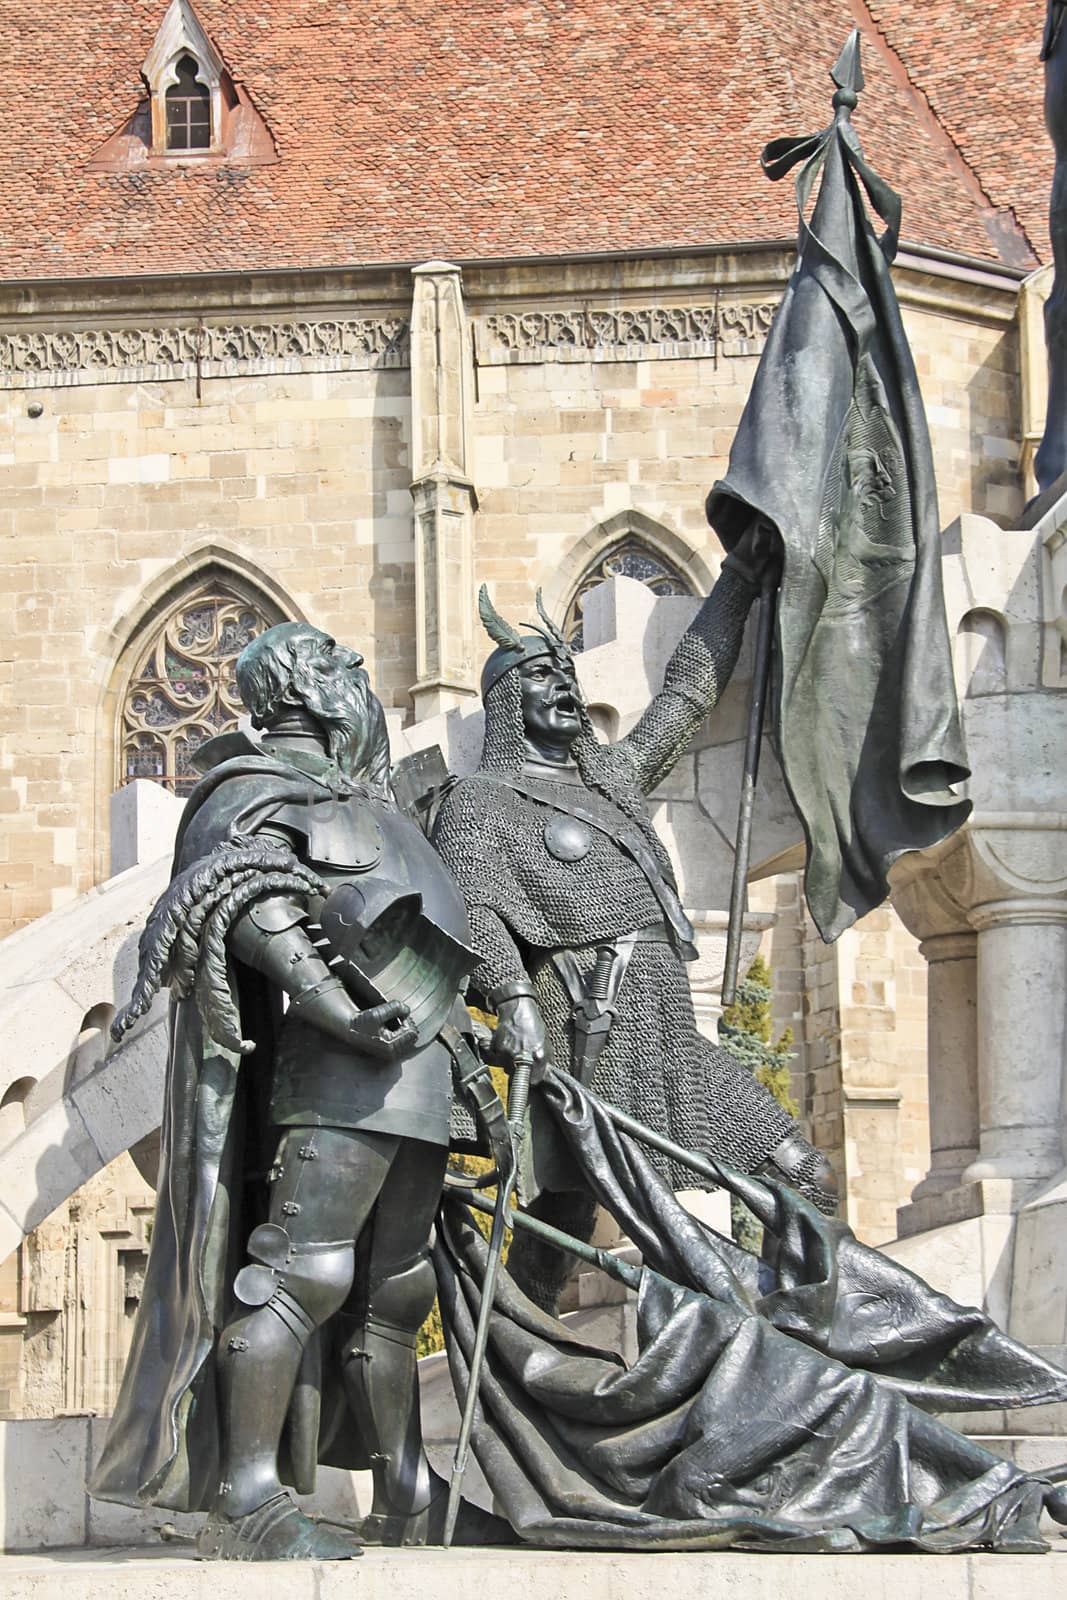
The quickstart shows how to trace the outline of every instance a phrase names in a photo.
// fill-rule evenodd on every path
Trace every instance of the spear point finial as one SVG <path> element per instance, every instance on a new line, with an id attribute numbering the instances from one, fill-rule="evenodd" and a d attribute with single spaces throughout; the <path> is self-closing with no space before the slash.
<path id="1" fill-rule="evenodd" d="M 832 101 L 835 111 L 842 112 L 847 116 L 857 105 L 859 92 L 864 88 L 865 82 L 861 63 L 860 34 L 858 29 L 853 29 L 830 74 L 837 88 Z"/>

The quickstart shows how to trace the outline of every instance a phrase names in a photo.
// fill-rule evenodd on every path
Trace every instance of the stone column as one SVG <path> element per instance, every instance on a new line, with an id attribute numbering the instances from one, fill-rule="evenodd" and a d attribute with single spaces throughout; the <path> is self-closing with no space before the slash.
<path id="1" fill-rule="evenodd" d="M 1030 274 L 1020 286 L 1018 309 L 1022 421 L 1022 450 L 1020 466 L 1026 500 L 1032 499 L 1039 491 L 1033 462 L 1045 430 L 1048 396 L 1048 360 L 1044 332 L 1044 310 L 1052 288 L 1054 272 L 1052 265 L 1046 265 Z"/>
<path id="2" fill-rule="evenodd" d="M 971 889 L 970 856 L 965 835 L 956 835 L 935 851 L 904 856 L 892 873 L 892 903 L 911 933 L 920 939 L 920 953 L 928 963 L 927 992 L 927 1070 L 931 1164 L 926 1176 L 912 1192 L 912 1202 L 931 1199 L 959 1186 L 966 1167 L 978 1156 L 979 1122 L 977 1007 L 977 934 L 969 923 L 966 902 Z"/>
<path id="3" fill-rule="evenodd" d="M 478 498 L 469 472 L 472 393 L 472 358 L 458 266 L 434 261 L 415 268 L 411 336 L 412 447 L 416 567 L 416 682 L 411 688 L 417 720 L 452 709 L 477 695 L 474 670 L 473 520 Z"/>
<path id="4" fill-rule="evenodd" d="M 687 968 L 698 1030 L 713 1042 L 718 1042 L 718 1024 L 722 1014 L 722 990 L 728 921 L 728 912 L 686 908 L 693 927 L 698 958 Z M 746 912 L 743 917 L 739 973 L 743 977 L 758 951 L 763 934 L 775 925 L 778 916 L 772 912 Z"/>
<path id="5" fill-rule="evenodd" d="M 968 930 L 931 935 L 920 942 L 920 952 L 929 963 L 927 1008 L 929 1107 L 931 1162 L 929 1173 L 915 1189 L 912 1196 L 915 1201 L 957 1187 L 967 1166 L 978 1154 L 977 934 Z"/>
<path id="6" fill-rule="evenodd" d="M 930 1172 L 912 1196 L 922 1204 L 912 1217 L 900 1216 L 901 1228 L 934 1227 L 967 1207 L 1018 1206 L 1064 1168 L 1067 1052 L 1067 829 L 1058 813 L 975 813 L 962 830 L 936 849 L 902 859 L 893 872 L 893 900 L 929 961 L 928 1060 L 932 1158 Z M 961 1187 L 1002 1183 L 999 1199 L 992 1191 L 963 1200 Z M 944 1217 L 937 1204 L 946 1196 Z"/>
<path id="7" fill-rule="evenodd" d="M 1029 897 L 983 903 L 972 911 L 970 920 L 978 932 L 978 1010 L 980 1141 L 978 1158 L 963 1173 L 964 1182 L 998 1179 L 1041 1181 L 1055 1177 L 1064 1166 L 1064 1066 L 1067 1038 L 1064 996 L 1067 983 L 1067 901 Z"/>

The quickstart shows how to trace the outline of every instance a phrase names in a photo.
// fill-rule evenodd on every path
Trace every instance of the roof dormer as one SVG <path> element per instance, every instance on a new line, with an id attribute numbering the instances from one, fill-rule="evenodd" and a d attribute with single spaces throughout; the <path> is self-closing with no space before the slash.
<path id="1" fill-rule="evenodd" d="M 141 70 L 151 98 L 152 153 L 187 156 L 221 150 L 223 141 L 224 119 L 235 97 L 223 61 L 199 21 L 190 0 L 172 0 Z"/>
<path id="2" fill-rule="evenodd" d="M 148 92 L 131 110 L 121 127 L 101 145 L 87 163 L 90 170 L 106 174 L 119 174 L 147 168 L 156 172 L 170 168 L 187 177 L 194 166 L 206 174 L 220 167 L 251 168 L 275 163 L 278 158 L 272 135 L 245 86 L 237 80 L 199 20 L 191 0 L 171 0 L 139 74 Z"/>

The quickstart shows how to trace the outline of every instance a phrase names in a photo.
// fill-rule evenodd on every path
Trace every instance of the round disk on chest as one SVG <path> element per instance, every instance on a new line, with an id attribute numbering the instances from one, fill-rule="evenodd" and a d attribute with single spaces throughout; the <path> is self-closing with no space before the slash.
<path id="1" fill-rule="evenodd" d="M 592 844 L 592 833 L 585 823 L 571 816 L 558 814 L 547 823 L 544 830 L 544 843 L 549 854 L 558 860 L 572 862 L 581 861 L 588 853 Z"/>

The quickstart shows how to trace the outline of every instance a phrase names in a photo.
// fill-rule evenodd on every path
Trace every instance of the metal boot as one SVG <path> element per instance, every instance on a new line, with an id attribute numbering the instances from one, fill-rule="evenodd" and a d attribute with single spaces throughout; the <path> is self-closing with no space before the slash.
<path id="1" fill-rule="evenodd" d="M 391 1544 L 425 1544 L 429 1530 L 428 1512 L 437 1487 L 422 1444 L 416 1352 L 418 1331 L 433 1304 L 437 1284 L 430 1261 L 424 1256 L 372 1287 L 366 1313 L 356 1321 L 345 1343 L 343 1372 L 346 1395 L 370 1458 L 374 1484 L 372 1511 L 360 1527 L 361 1537 L 368 1542 Z"/>

